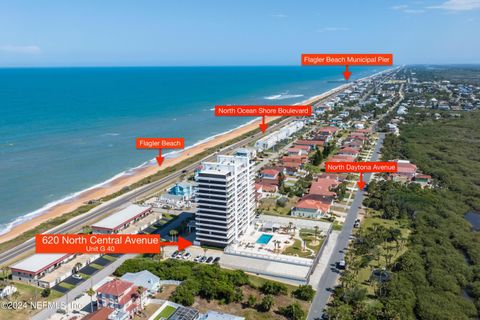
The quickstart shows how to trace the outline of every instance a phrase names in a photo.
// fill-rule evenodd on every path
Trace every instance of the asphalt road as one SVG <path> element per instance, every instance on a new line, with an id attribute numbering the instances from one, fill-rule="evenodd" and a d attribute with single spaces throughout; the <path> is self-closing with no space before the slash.
<path id="1" fill-rule="evenodd" d="M 89 225 L 93 220 L 114 211 L 130 202 L 149 194 L 167 184 L 172 183 L 182 175 L 191 172 L 202 162 L 212 160 L 217 156 L 214 154 L 206 157 L 186 167 L 181 171 L 175 172 L 161 179 L 131 191 L 129 193 L 113 199 L 91 210 L 87 213 L 81 216 L 75 218 L 63 224 L 48 231 L 48 233 L 67 233 L 80 228 L 85 225 Z M 20 255 L 34 249 L 35 246 L 34 237 L 11 249 L 0 254 L 0 265 L 6 264 Z M 259 132 L 252 137 L 248 137 L 242 140 L 220 150 L 222 153 L 227 153 L 235 149 L 246 145 L 249 143 L 257 140 L 265 134 Z M 267 133 L 275 130 L 282 126 L 288 124 L 297 118 L 289 117 L 274 125 L 270 125 L 267 130 Z"/>
<path id="2" fill-rule="evenodd" d="M 364 198 L 364 191 L 358 190 L 356 194 L 347 215 L 345 222 L 336 242 L 335 248 L 330 258 L 329 263 L 330 268 L 327 268 L 321 278 L 318 286 L 316 289 L 316 294 L 313 300 L 309 313 L 308 320 L 321 319 L 324 310 L 331 294 L 331 291 L 334 287 L 340 274 L 339 273 L 335 266 L 338 261 L 344 260 L 344 251 L 348 246 L 349 240 L 352 239 L 353 225 L 358 216 L 358 212 Z M 385 134 L 381 132 L 370 161 L 377 161 L 379 156 L 379 152 L 383 143 Z M 371 177 L 371 173 L 363 174 L 364 181 L 368 183 Z"/>

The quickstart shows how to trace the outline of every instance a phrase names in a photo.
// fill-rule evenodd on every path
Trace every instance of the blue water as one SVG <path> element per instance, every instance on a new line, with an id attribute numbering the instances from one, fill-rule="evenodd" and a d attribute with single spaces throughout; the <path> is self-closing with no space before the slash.
<path id="1" fill-rule="evenodd" d="M 223 117 L 215 118 L 211 109 L 217 104 L 292 104 L 321 93 L 343 83 L 342 67 L 175 67 L 153 68 L 56 68 L 34 69 L 0 69 L 0 233 L 13 223 L 17 223 L 27 214 L 34 215 L 43 206 L 95 185 L 153 158 L 155 153 L 148 150 L 136 151 L 134 139 L 139 136 L 184 136 L 187 145 L 231 129 L 251 120 L 247 118 Z M 381 68 L 351 68 L 353 79 L 366 76 L 382 70 Z"/>
<path id="2" fill-rule="evenodd" d="M 271 239 L 272 239 L 273 235 L 263 234 L 257 239 L 256 243 L 259 244 L 264 244 L 264 245 L 268 244 Z"/>

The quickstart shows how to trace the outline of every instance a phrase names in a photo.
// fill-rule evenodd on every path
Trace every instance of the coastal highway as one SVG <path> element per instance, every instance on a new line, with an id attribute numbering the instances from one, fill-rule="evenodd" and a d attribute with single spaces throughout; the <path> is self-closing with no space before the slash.
<path id="1" fill-rule="evenodd" d="M 156 181 L 135 189 L 123 195 L 106 202 L 84 214 L 74 218 L 57 227 L 50 229 L 47 233 L 67 233 L 80 228 L 83 226 L 88 225 L 95 220 L 124 206 L 131 202 L 139 199 L 153 193 L 168 184 L 172 183 L 186 173 L 192 172 L 201 162 L 206 161 L 213 160 L 218 152 L 227 153 L 232 151 L 237 148 L 244 146 L 261 138 L 264 134 L 260 132 L 250 137 L 248 137 L 221 149 L 216 153 L 207 156 L 189 165 L 184 168 Z M 0 265 L 3 265 L 29 251 L 34 250 L 35 246 L 34 237 L 11 249 L 0 254 Z M 269 125 L 266 134 L 279 128 L 297 119 L 292 117 L 283 118 L 279 123 L 273 125 Z"/>
<path id="2" fill-rule="evenodd" d="M 330 267 L 325 270 L 316 289 L 316 294 L 313 300 L 308 316 L 308 320 L 320 319 L 331 295 L 331 291 L 334 287 L 339 276 L 339 272 L 335 266 L 338 261 L 344 260 L 345 252 L 348 246 L 349 240 L 352 239 L 353 230 L 353 226 L 364 198 L 364 190 L 358 190 L 352 203 L 342 229 L 339 235 L 328 264 Z M 385 137 L 385 133 L 380 133 L 380 135 L 372 155 L 371 161 L 378 161 L 379 153 Z M 364 177 L 365 182 L 369 183 L 372 173 L 366 173 Z"/>

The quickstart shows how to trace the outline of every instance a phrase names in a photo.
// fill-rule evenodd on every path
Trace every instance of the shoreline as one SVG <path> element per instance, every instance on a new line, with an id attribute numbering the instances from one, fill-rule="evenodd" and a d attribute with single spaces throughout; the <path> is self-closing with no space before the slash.
<path id="1" fill-rule="evenodd" d="M 49 203 L 38 209 L 15 219 L 15 220 L 6 224 L 8 229 L 4 232 L 0 234 L 0 244 L 13 239 L 25 232 L 49 220 L 63 215 L 74 210 L 90 201 L 102 198 L 119 191 L 123 188 L 128 186 L 159 171 L 179 163 L 208 149 L 212 148 L 244 134 L 257 128 L 262 119 L 257 118 L 227 131 L 202 139 L 190 146 L 182 150 L 174 151 L 165 154 L 165 160 L 160 170 L 154 158 L 141 164 L 138 166 L 124 171 L 102 182 L 63 198 Z M 350 86 L 353 83 L 347 83 L 331 89 L 323 93 L 311 97 L 295 104 L 309 104 L 332 95 Z M 266 117 L 267 124 L 279 117 Z M 368 76 L 356 80 L 366 79 L 384 72 L 384 71 Z"/>

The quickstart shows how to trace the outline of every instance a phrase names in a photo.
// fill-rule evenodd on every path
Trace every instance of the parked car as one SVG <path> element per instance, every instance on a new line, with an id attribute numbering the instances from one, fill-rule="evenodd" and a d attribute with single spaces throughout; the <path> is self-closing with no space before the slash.
<path id="1" fill-rule="evenodd" d="M 356 228 L 358 228 L 360 225 L 360 220 L 361 219 L 357 218 L 354 223 L 353 227 Z"/>
<path id="2" fill-rule="evenodd" d="M 214 258 L 210 256 L 211 257 L 207 257 L 209 258 L 204 262 L 208 263 L 211 263 L 212 262 Z"/>
<path id="3" fill-rule="evenodd" d="M 83 279 L 81 275 L 76 273 L 77 274 L 73 274 L 72 277 L 73 278 L 79 280 Z"/>
<path id="4" fill-rule="evenodd" d="M 216 257 L 213 261 L 213 263 L 218 263 L 220 261 L 220 257 Z"/>
<path id="5" fill-rule="evenodd" d="M 179 253 L 178 251 L 174 251 L 171 256 L 172 258 L 176 258 Z"/>
<path id="6" fill-rule="evenodd" d="M 337 265 L 337 269 L 342 270 L 344 270 L 346 268 L 346 264 L 344 260 L 342 260 L 338 262 Z"/>
<path id="7" fill-rule="evenodd" d="M 202 256 L 202 259 L 201 257 L 200 262 L 202 262 L 202 263 L 206 261 L 207 259 L 207 257 L 206 256 Z"/>
<path id="8" fill-rule="evenodd" d="M 187 260 L 191 257 L 191 253 L 190 252 L 186 252 L 183 256 L 183 259 L 187 259 Z"/>
<path id="9" fill-rule="evenodd" d="M 195 257 L 194 260 L 196 262 L 201 262 L 199 261 L 203 258 L 201 257 L 203 256 L 199 255 Z"/>

